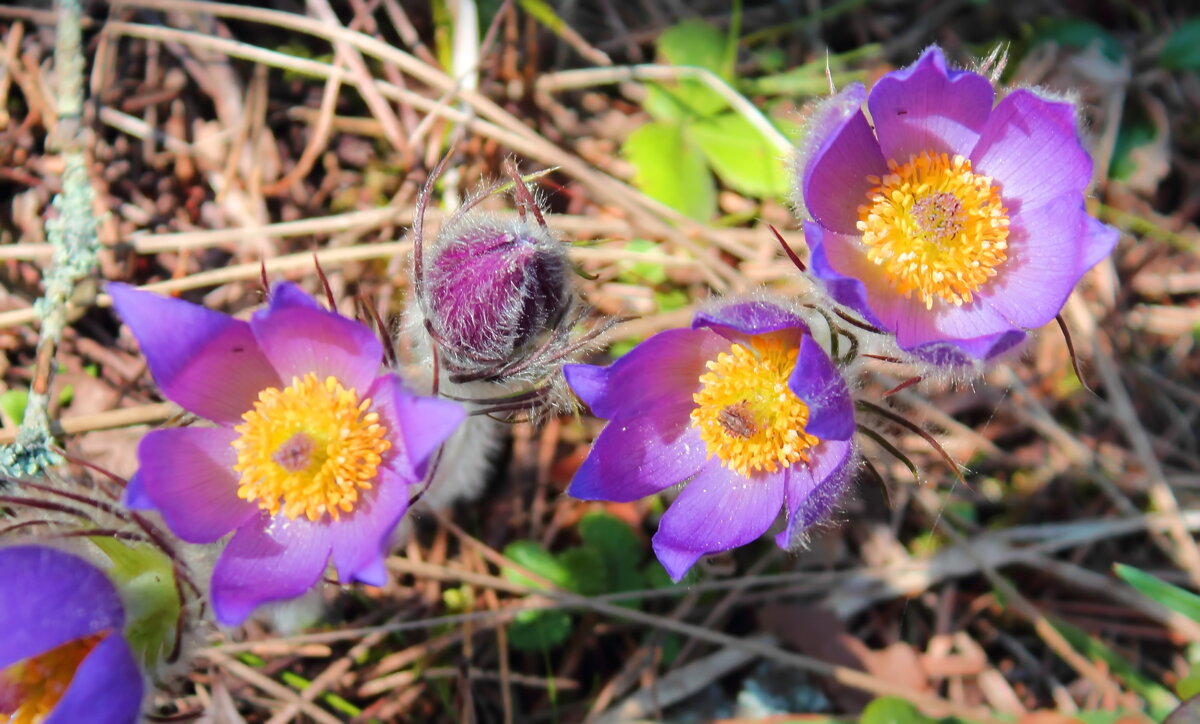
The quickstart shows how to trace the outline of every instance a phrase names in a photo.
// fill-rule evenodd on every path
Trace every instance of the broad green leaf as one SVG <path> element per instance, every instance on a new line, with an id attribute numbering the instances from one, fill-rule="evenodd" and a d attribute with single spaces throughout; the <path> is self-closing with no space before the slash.
<path id="1" fill-rule="evenodd" d="M 642 544 L 630 526 L 615 516 L 596 510 L 585 515 L 579 525 L 580 535 L 587 549 L 596 551 L 604 568 L 607 585 L 606 592 L 616 593 L 644 589 L 647 583 L 639 568 L 644 552 Z M 631 608 L 639 608 L 641 600 L 628 600 L 617 604 Z"/>
<path id="2" fill-rule="evenodd" d="M 579 524 L 579 533 L 584 544 L 598 551 L 605 561 L 622 566 L 633 568 L 641 562 L 644 553 L 641 542 L 631 527 L 616 516 L 600 511 L 593 511 L 584 515 Z"/>
<path id="3" fill-rule="evenodd" d="M 695 120 L 687 126 L 688 132 L 698 145 L 721 180 L 732 189 L 742 194 L 759 198 L 770 197 L 778 198 L 787 196 L 789 188 L 789 175 L 785 158 L 753 125 L 740 114 L 731 111 L 707 118 Z"/>
<path id="4" fill-rule="evenodd" d="M 565 612 L 560 610 L 532 610 L 519 612 L 507 629 L 509 645 L 516 650 L 528 652 L 535 652 L 555 647 L 564 642 L 571 633 L 572 625 L 571 617 Z"/>
<path id="5" fill-rule="evenodd" d="M 150 546 L 131 546 L 108 536 L 96 536 L 89 539 L 114 563 L 108 572 L 120 594 L 126 610 L 127 621 L 124 633 L 130 645 L 146 668 L 153 669 L 175 646 L 176 624 L 180 615 L 181 605 L 172 562 L 162 551 Z"/>
<path id="6" fill-rule="evenodd" d="M 1194 18 L 1179 26 L 1170 36 L 1159 56 L 1159 63 L 1162 67 L 1173 70 L 1200 70 L 1200 18 Z"/>
<path id="7" fill-rule="evenodd" d="M 28 390 L 21 388 L 8 390 L 0 395 L 0 408 L 9 419 L 18 426 L 23 420 L 28 401 Z"/>
<path id="8" fill-rule="evenodd" d="M 506 558 L 549 581 L 558 587 L 569 588 L 571 581 L 571 575 L 568 569 L 552 554 L 537 542 L 525 540 L 518 540 L 507 545 L 503 552 Z M 538 583 L 521 573 L 511 568 L 505 568 L 504 575 L 510 581 L 536 589 L 545 589 L 544 585 Z"/>
<path id="9" fill-rule="evenodd" d="M 1126 180 L 1138 169 L 1132 154 L 1134 150 L 1153 142 L 1157 136 L 1157 129 L 1152 120 L 1139 108 L 1135 107 L 1126 111 L 1123 117 L 1114 146 L 1109 171 L 1110 179 Z"/>
<path id="10" fill-rule="evenodd" d="M 868 704 L 863 711 L 860 718 L 860 724 L 936 724 L 935 720 L 923 715 L 909 702 L 903 698 L 891 696 L 877 698 Z"/>
<path id="11" fill-rule="evenodd" d="M 1117 563 L 1114 566 L 1114 572 L 1127 583 L 1149 598 L 1200 623 L 1200 596 L 1128 565 Z"/>
<path id="12" fill-rule="evenodd" d="M 664 31 L 658 39 L 657 46 L 659 53 L 668 64 L 676 66 L 692 66 L 708 69 L 727 82 L 732 81 L 732 74 L 724 67 L 727 54 L 727 39 L 716 27 L 702 20 L 687 20 Z M 675 83 L 662 85 L 697 115 L 706 116 L 723 109 L 727 104 L 716 92 L 700 81 L 686 79 Z"/>
<path id="13" fill-rule="evenodd" d="M 716 212 L 716 197 L 715 184 L 702 151 L 686 137 L 680 125 L 652 121 L 635 130 L 627 139 L 622 148 L 623 155 L 636 169 L 634 184 L 651 197 L 696 220 L 708 221 Z"/>
<path id="14" fill-rule="evenodd" d="M 570 581 L 567 588 L 581 595 L 588 596 L 599 595 L 610 590 L 611 583 L 605 562 L 599 552 L 589 547 L 580 547 L 566 550 L 558 556 L 559 563 L 568 571 Z"/>
<path id="15" fill-rule="evenodd" d="M 1200 671 L 1192 670 L 1184 677 L 1177 682 L 1175 686 L 1175 692 L 1181 699 L 1186 700 L 1191 699 L 1200 695 Z"/>

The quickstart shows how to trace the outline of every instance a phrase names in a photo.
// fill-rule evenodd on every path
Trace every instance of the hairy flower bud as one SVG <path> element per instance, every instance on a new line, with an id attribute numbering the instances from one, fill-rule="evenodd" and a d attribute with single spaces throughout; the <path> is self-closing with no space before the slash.
<path id="1" fill-rule="evenodd" d="M 432 334 L 440 343 L 446 366 L 453 372 L 477 372 L 508 363 L 566 316 L 572 304 L 570 270 L 563 243 L 555 238 L 546 227 L 527 218 L 508 221 L 473 212 L 457 215 L 438 235 L 430 251 L 424 289 Z"/>
<path id="2" fill-rule="evenodd" d="M 566 246 L 547 226 L 541 207 L 511 161 L 504 164 L 519 215 L 514 219 L 501 218 L 476 208 L 482 200 L 502 187 L 498 184 L 468 199 L 451 215 L 431 243 L 423 238 L 424 212 L 440 167 L 433 172 L 419 200 L 414 227 L 413 283 L 418 302 L 409 317 L 408 328 L 420 352 L 429 349 L 450 384 L 491 383 L 501 387 L 485 392 L 490 396 L 511 394 L 513 383 L 527 388 L 520 409 L 535 410 L 550 402 L 553 388 L 561 388 L 561 368 L 606 327 L 603 323 L 580 335 L 573 332 L 590 312 L 575 294 Z M 502 404 L 516 404 L 516 400 L 507 397 Z"/>

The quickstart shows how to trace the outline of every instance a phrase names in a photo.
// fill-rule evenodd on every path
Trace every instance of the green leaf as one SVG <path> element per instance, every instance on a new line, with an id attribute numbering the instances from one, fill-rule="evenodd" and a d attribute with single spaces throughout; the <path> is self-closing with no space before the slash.
<path id="1" fill-rule="evenodd" d="M 626 283 L 653 285 L 662 284 L 667 278 L 665 267 L 661 263 L 650 261 L 636 261 L 631 263 L 625 262 L 621 265 L 628 269 L 617 276 L 619 280 Z M 654 242 L 646 239 L 634 238 L 624 245 L 624 251 L 635 253 L 660 253 L 660 247 Z"/>
<path id="2" fill-rule="evenodd" d="M 1109 169 L 1109 177 L 1118 180 L 1127 180 L 1138 168 L 1133 156 L 1134 150 L 1152 143 L 1157 138 L 1158 132 L 1154 123 L 1142 108 L 1136 104 L 1131 107 L 1127 104 L 1114 146 Z"/>
<path id="3" fill-rule="evenodd" d="M 1194 18 L 1179 26 L 1171 35 L 1167 41 L 1159 57 L 1159 63 L 1162 67 L 1173 70 L 1200 70 L 1200 18 Z"/>
<path id="4" fill-rule="evenodd" d="M 716 27 L 702 20 L 686 20 L 668 29 L 661 34 L 657 43 L 658 52 L 669 64 L 677 66 L 692 66 L 708 69 L 727 82 L 732 81 L 732 73 L 726 68 L 727 48 L 727 39 Z M 701 81 L 685 79 L 675 83 L 662 85 L 677 99 L 697 115 L 706 116 L 721 110 L 727 105 L 724 99 Z"/>
<path id="5" fill-rule="evenodd" d="M 601 511 L 593 511 L 584 515 L 579 523 L 579 534 L 585 545 L 594 549 L 601 555 L 605 562 L 628 568 L 634 568 L 641 562 L 643 555 L 642 545 L 636 534 L 628 524 L 611 514 Z"/>
<path id="6" fill-rule="evenodd" d="M 868 704 L 863 711 L 860 718 L 860 724 L 936 724 L 935 720 L 929 718 L 920 713 L 913 704 L 902 698 L 892 696 L 878 697 Z"/>
<path id="7" fill-rule="evenodd" d="M 1064 19 L 1053 21 L 1042 27 L 1036 34 L 1033 40 L 1034 45 L 1043 42 L 1053 42 L 1066 47 L 1084 50 L 1093 44 L 1098 43 L 1102 53 L 1109 61 L 1118 62 L 1124 55 L 1124 51 L 1119 41 L 1110 33 L 1098 24 L 1091 21 L 1078 19 Z"/>
<path id="8" fill-rule="evenodd" d="M 520 611 L 507 629 L 509 643 L 512 648 L 526 652 L 535 652 L 555 647 L 564 642 L 571 633 L 572 625 L 571 617 L 564 611 L 556 610 Z"/>
<path id="9" fill-rule="evenodd" d="M 568 572 L 570 579 L 568 589 L 585 596 L 598 595 L 610 590 L 610 578 L 601 553 L 591 548 L 569 548 L 558 556 L 558 561 Z"/>
<path id="10" fill-rule="evenodd" d="M 21 388 L 7 390 L 0 395 L 0 408 L 9 419 L 14 423 L 18 425 L 22 423 L 28 402 L 28 390 Z"/>
<path id="11" fill-rule="evenodd" d="M 687 126 L 688 132 L 703 152 L 720 179 L 728 186 L 741 194 L 761 198 L 767 197 L 782 198 L 788 194 L 790 178 L 786 162 L 781 153 L 742 115 L 732 111 L 707 118 L 695 120 Z"/>
<path id="12" fill-rule="evenodd" d="M 1175 686 L 1175 691 L 1178 696 L 1185 701 L 1194 697 L 1200 694 L 1200 671 L 1192 670 L 1184 677 L 1177 682 Z"/>
<path id="13" fill-rule="evenodd" d="M 146 546 L 131 546 L 108 536 L 97 536 L 89 539 L 114 563 L 108 572 L 120 594 L 126 610 L 127 620 L 124 634 L 145 668 L 152 670 L 175 646 L 176 625 L 182 609 L 171 559 L 157 548 Z"/>
<path id="14" fill-rule="evenodd" d="M 585 548 L 596 551 L 601 560 L 607 582 L 606 592 L 616 593 L 647 588 L 646 578 L 639 569 L 644 553 L 642 543 L 629 525 L 613 515 L 598 510 L 585 515 L 578 526 Z M 628 608 L 640 608 L 641 600 L 630 600 L 617 603 Z"/>
<path id="15" fill-rule="evenodd" d="M 1200 623 L 1200 596 L 1126 564 L 1115 563 L 1114 572 L 1127 583 L 1149 598 Z"/>
<path id="16" fill-rule="evenodd" d="M 520 566 L 546 579 L 558 587 L 569 588 L 571 581 L 571 573 L 558 559 L 537 542 L 525 540 L 517 540 L 504 547 L 504 556 Z M 511 568 L 505 568 L 503 576 L 512 582 L 540 590 L 545 590 L 545 586 L 536 582 L 525 575 Z"/>
<path id="17" fill-rule="evenodd" d="M 706 221 L 713 216 L 717 208 L 715 185 L 703 152 L 687 138 L 680 125 L 653 121 L 644 125 L 629 135 L 622 148 L 623 155 L 636 169 L 634 184 L 651 197 L 694 219 Z"/>

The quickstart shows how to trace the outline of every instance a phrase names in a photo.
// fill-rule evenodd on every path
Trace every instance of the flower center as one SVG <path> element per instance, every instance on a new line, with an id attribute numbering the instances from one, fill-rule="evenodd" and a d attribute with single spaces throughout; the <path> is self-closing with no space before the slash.
<path id="1" fill-rule="evenodd" d="M 724 466 L 744 476 L 763 470 L 773 472 L 809 458 L 805 452 L 820 440 L 805 433 L 809 412 L 808 407 L 789 389 L 788 380 L 796 363 L 798 348 L 784 344 L 781 340 L 756 337 L 747 346 L 733 344 L 730 351 L 707 363 L 708 372 L 699 377 L 702 387 L 693 397 L 696 407 L 691 414 L 692 424 L 698 428 L 710 457 L 716 455 Z"/>
<path id="2" fill-rule="evenodd" d="M 31 724 L 44 720 L 58 703 L 68 687 L 82 661 L 103 638 L 102 633 L 65 643 L 37 656 L 17 663 L 0 671 L 0 717 L 10 724 Z"/>
<path id="3" fill-rule="evenodd" d="M 390 448 L 387 428 L 379 424 L 379 414 L 369 411 L 371 399 L 359 400 L 356 390 L 344 388 L 333 376 L 321 381 L 311 372 L 301 379 L 294 377 L 289 387 L 263 389 L 253 407 L 243 415 L 243 423 L 235 428 L 240 436 L 231 444 L 238 455 L 234 470 L 241 474 L 238 495 L 274 515 L 281 511 L 292 520 L 302 515 L 314 522 L 327 512 L 334 520 L 353 511 L 361 490 L 371 489 L 384 453 Z"/>
<path id="4" fill-rule="evenodd" d="M 1010 222 L 997 187 L 990 178 L 973 172 L 971 162 L 963 157 L 925 152 L 912 156 L 903 166 L 889 160 L 890 173 L 882 178 L 872 176 L 868 179 L 877 185 L 868 192 L 868 203 L 859 207 L 857 228 L 862 232 L 868 259 L 880 266 L 896 291 L 906 297 L 915 292 L 930 310 L 936 297 L 960 306 L 971 301 L 974 293 L 997 272 L 996 268 L 1005 261 Z"/>

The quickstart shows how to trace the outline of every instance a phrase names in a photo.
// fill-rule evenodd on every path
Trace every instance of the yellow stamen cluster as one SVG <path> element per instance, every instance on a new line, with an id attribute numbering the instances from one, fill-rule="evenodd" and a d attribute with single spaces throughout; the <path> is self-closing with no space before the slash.
<path id="1" fill-rule="evenodd" d="M 259 506 L 274 515 L 280 511 L 293 520 L 302 515 L 315 522 L 327 513 L 335 520 L 354 510 L 360 491 L 371 489 L 384 453 L 390 448 L 386 428 L 380 424 L 378 414 L 370 411 L 371 399 L 359 400 L 357 390 L 344 388 L 336 378 L 328 377 L 322 381 L 311 372 L 303 378 L 294 377 L 287 389 L 267 388 L 261 392 L 253 408 L 243 415 L 243 423 L 235 428 L 240 436 L 231 444 L 238 455 L 234 470 L 241 474 L 238 496 Z"/>
<path id="2" fill-rule="evenodd" d="M 997 273 L 997 267 L 1005 261 L 1009 226 L 1007 211 L 992 178 L 974 173 L 970 161 L 961 156 L 923 152 L 902 165 L 889 161 L 889 175 L 869 178 L 876 186 L 868 192 L 868 203 L 859 207 L 859 227 L 869 260 L 882 267 L 885 275 L 898 293 L 909 297 L 915 291 L 929 310 L 937 297 L 959 306 L 970 301 L 983 284 Z"/>
<path id="3" fill-rule="evenodd" d="M 0 672 L 0 718 L 11 724 L 32 724 L 43 721 L 60 701 L 84 658 L 91 652 L 104 636 L 98 634 L 63 644 L 37 656 L 18 663 Z"/>
<path id="4" fill-rule="evenodd" d="M 753 338 L 747 346 L 733 344 L 730 350 L 707 363 L 708 371 L 699 378 L 702 387 L 693 397 L 696 407 L 691 414 L 692 424 L 697 427 L 710 457 L 716 455 L 725 467 L 745 476 L 761 471 L 773 472 L 808 459 L 806 451 L 820 442 L 817 438 L 805 433 L 809 415 L 808 407 L 792 392 L 787 383 L 795 364 L 799 349 L 780 340 L 763 336 Z"/>

